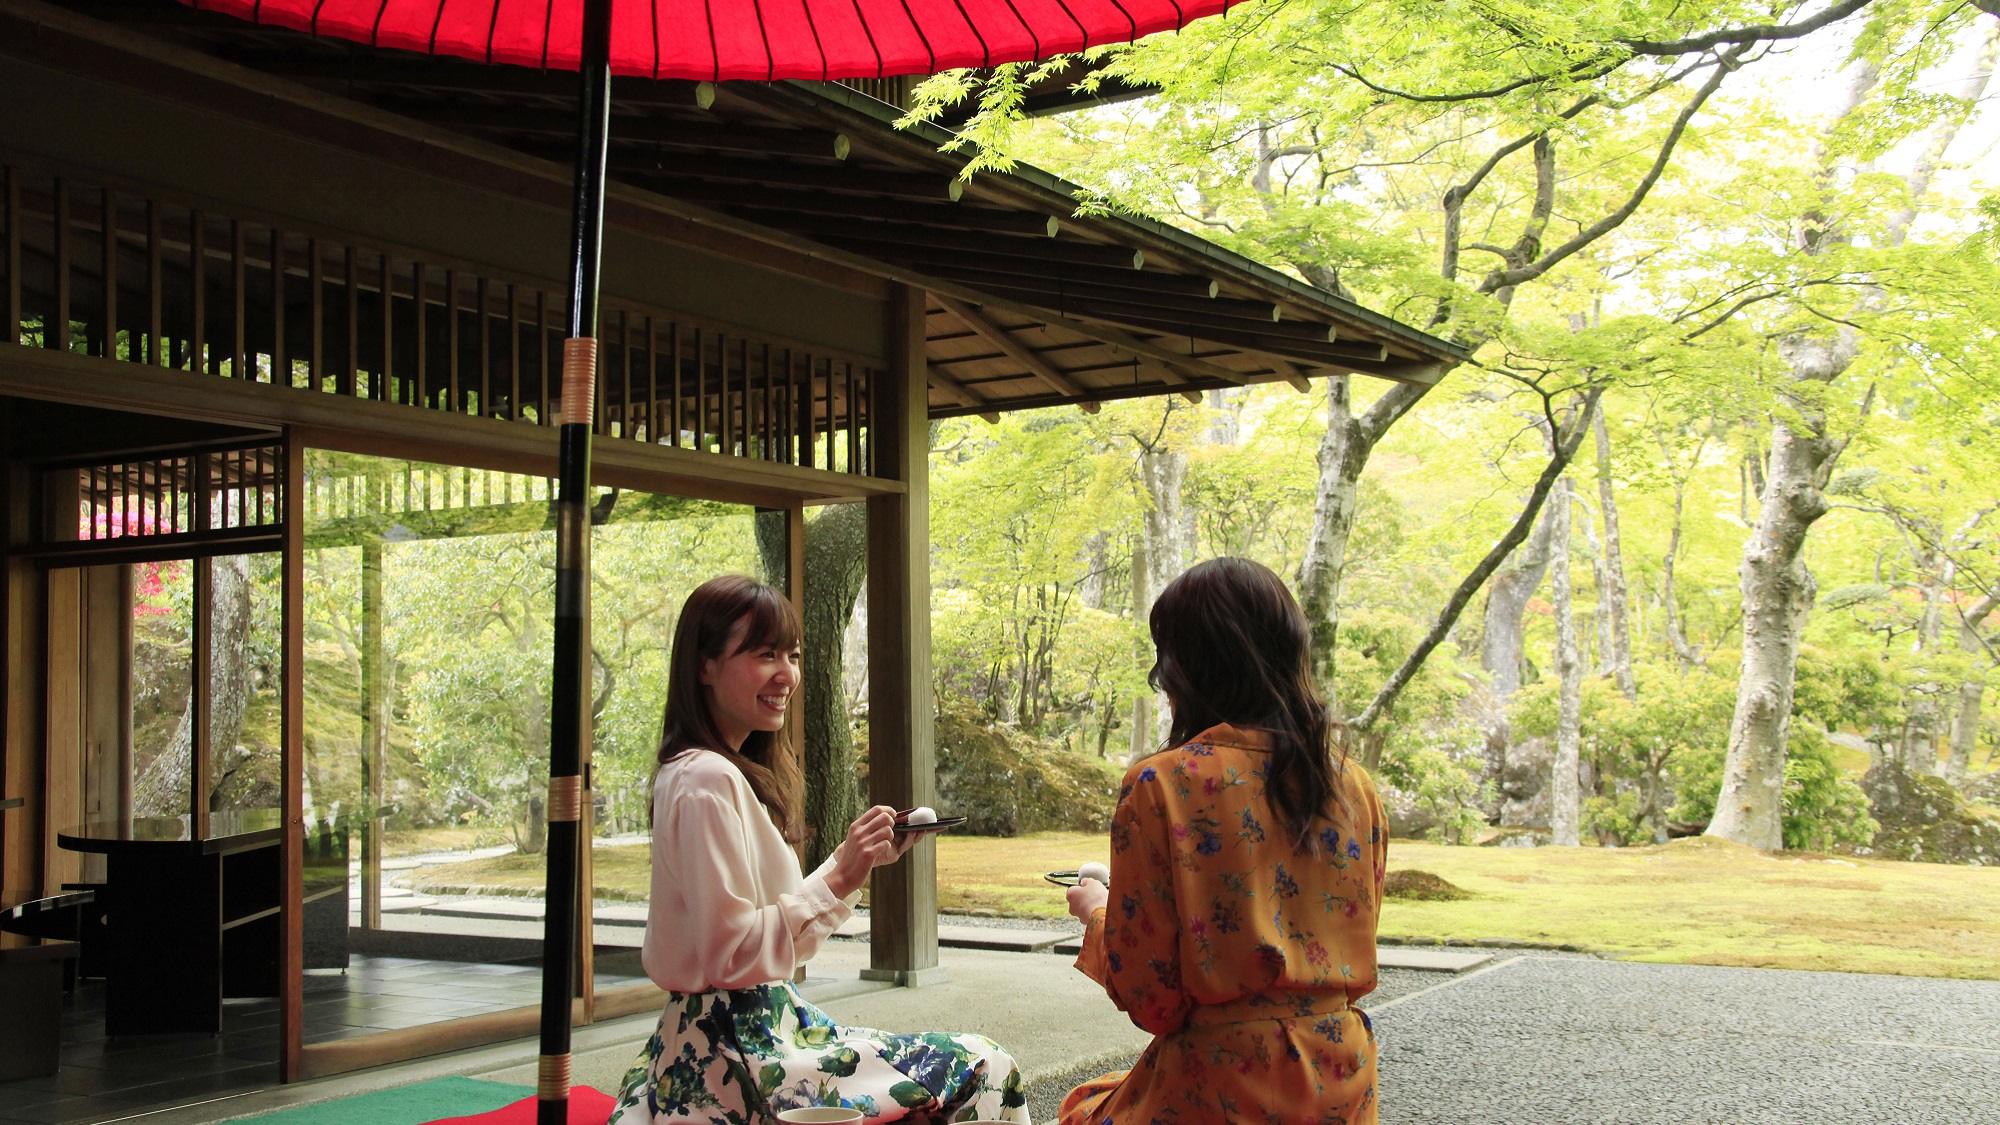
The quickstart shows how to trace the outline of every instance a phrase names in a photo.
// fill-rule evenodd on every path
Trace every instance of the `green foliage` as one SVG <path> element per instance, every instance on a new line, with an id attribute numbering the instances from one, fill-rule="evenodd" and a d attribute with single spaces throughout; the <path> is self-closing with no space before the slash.
<path id="1" fill-rule="evenodd" d="M 1836 749 L 1822 732 L 1808 724 L 1794 722 L 1790 735 L 1781 818 L 1785 847 L 1823 851 L 1842 845 L 1865 846 L 1871 841 L 1879 825 L 1870 816 L 1868 802 L 1857 782 L 1839 767 Z M 1720 789 L 1724 746 L 1688 754 L 1678 761 L 1673 775 L 1681 800 L 1674 810 L 1675 820 L 1702 823 L 1713 817 L 1715 798 Z"/>
<path id="2" fill-rule="evenodd" d="M 323 515 L 308 530 L 306 609 L 306 768 L 309 800 L 317 810 L 357 807 L 362 801 L 363 540 L 379 544 L 382 638 L 390 721 L 381 790 L 395 828 L 466 823 L 530 851 L 538 847 L 549 738 L 548 700 L 553 614 L 554 540 L 544 488 L 524 478 L 410 466 L 420 478 L 428 471 L 439 499 L 456 498 L 418 516 L 388 518 L 365 500 L 335 516 Z M 675 614 L 692 587 L 719 573 L 759 573 L 750 511 L 650 495 L 603 491 L 598 508 L 608 517 L 593 531 L 592 647 L 592 761 L 601 830 L 644 829 L 651 805 L 645 784 L 654 764 Z M 314 451 L 311 471 L 339 481 L 402 479 L 402 463 Z"/>
<path id="3" fill-rule="evenodd" d="M 1580 811 L 1580 827 L 1582 832 L 1594 836 L 1601 841 L 1628 846 L 1652 842 L 1654 835 L 1653 827 L 1645 822 L 1638 792 L 1634 789 L 1621 789 L 1611 796 L 1591 796 L 1583 801 Z"/>
<path id="4" fill-rule="evenodd" d="M 1100 832 L 1108 829 L 1121 771 L 1066 751 L 1060 746 L 1014 730 L 988 726 L 975 715 L 949 711 L 937 716 L 937 780 L 941 815 L 966 815 L 965 831 L 973 834 L 1005 836 L 1052 830 Z"/>
<path id="5" fill-rule="evenodd" d="M 1833 746 L 1817 728 L 1794 724 L 1785 765 L 1782 828 L 1786 848 L 1827 852 L 1838 845 L 1865 846 L 1871 842 L 1879 826 L 1869 814 L 1869 803 L 1860 786 L 1840 769 Z"/>

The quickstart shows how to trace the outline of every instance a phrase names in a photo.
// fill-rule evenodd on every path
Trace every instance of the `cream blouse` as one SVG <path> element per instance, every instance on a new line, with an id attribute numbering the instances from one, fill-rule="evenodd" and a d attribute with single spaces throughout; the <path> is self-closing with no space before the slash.
<path id="1" fill-rule="evenodd" d="M 641 960 L 648 977 L 661 989 L 683 993 L 748 987 L 791 978 L 850 915 L 860 890 L 844 899 L 835 896 L 825 879 L 832 859 L 803 879 L 799 862 L 739 770 L 719 753 L 692 750 L 662 765 L 655 780 L 650 902 Z"/>

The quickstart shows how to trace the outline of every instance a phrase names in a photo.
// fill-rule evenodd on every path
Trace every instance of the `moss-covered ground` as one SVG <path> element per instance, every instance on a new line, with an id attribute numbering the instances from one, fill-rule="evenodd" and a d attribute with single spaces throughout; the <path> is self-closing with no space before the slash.
<path id="1" fill-rule="evenodd" d="M 1473 894 L 1463 901 L 1389 901 L 1380 928 L 1384 942 L 1479 942 L 1496 940 L 1587 949 L 1626 960 L 2000 979 L 2000 870 L 1792 853 L 1769 855 L 1719 841 L 1694 839 L 1648 848 L 1477 848 L 1397 841 L 1391 845 L 1391 867 L 1428 871 Z M 1042 880 L 1042 873 L 1108 859 L 1108 843 L 1102 835 L 1051 832 L 1011 838 L 944 835 L 937 841 L 941 907 L 948 910 L 985 910 L 1062 918 L 1063 892 Z M 424 870 L 422 881 L 533 888 L 541 886 L 541 856 L 507 856 Z M 607 898 L 643 898 L 647 883 L 647 848 L 626 846 L 595 848 L 595 881 Z"/>

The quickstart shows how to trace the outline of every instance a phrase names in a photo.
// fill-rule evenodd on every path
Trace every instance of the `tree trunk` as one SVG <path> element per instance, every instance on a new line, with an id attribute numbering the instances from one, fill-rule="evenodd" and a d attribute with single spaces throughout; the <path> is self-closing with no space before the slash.
<path id="1" fill-rule="evenodd" d="M 1310 536 L 1297 580 L 1301 606 L 1311 626 L 1311 648 L 1314 677 L 1325 688 L 1330 686 L 1334 676 L 1338 620 L 1338 603 L 1344 578 L 1345 554 L 1357 504 L 1359 478 L 1371 451 L 1360 433 L 1351 411 L 1349 376 L 1341 375 L 1325 379 L 1328 396 L 1328 426 L 1317 451 L 1318 476 Z"/>
<path id="2" fill-rule="evenodd" d="M 1909 706 L 1902 736 L 1901 755 L 1905 768 L 1914 774 L 1936 776 L 1939 772 L 1938 753 L 1942 736 L 1941 685 L 1932 680 L 1911 686 Z M 1941 639 L 1943 603 L 1950 597 L 1955 568 L 1948 559 L 1940 559 L 1937 552 L 1927 552 L 1930 558 L 1918 560 L 1926 579 L 1920 586 L 1923 605 L 1912 647 L 1913 655 L 1935 653 Z"/>
<path id="3" fill-rule="evenodd" d="M 517 850 L 523 854 L 539 855 L 545 851 L 547 840 L 547 824 L 544 797 L 532 794 L 527 800 L 524 837 Z"/>
<path id="4" fill-rule="evenodd" d="M 1187 467 L 1186 454 L 1158 445 L 1141 447 L 1137 466 L 1146 497 L 1133 564 L 1134 618 L 1143 627 L 1161 590 L 1186 569 L 1182 493 Z M 1163 698 L 1141 692 L 1134 700 L 1131 759 L 1135 761 L 1155 751 L 1165 736 L 1167 705 Z"/>
<path id="5" fill-rule="evenodd" d="M 1636 699 L 1629 626 L 1628 599 L 1622 564 L 1622 541 L 1612 473 L 1609 435 L 1603 411 L 1599 411 L 1594 424 L 1600 516 L 1603 527 L 1602 561 L 1603 577 L 1599 591 L 1599 615 L 1608 622 L 1607 637 L 1611 645 L 1605 656 L 1619 689 L 1629 699 Z"/>
<path id="6" fill-rule="evenodd" d="M 1675 482 L 1673 513 L 1668 543 L 1662 559 L 1662 576 L 1660 600 L 1666 637 L 1683 670 L 1689 670 L 1703 663 L 1700 654 L 1687 640 L 1679 613 L 1676 585 L 1676 564 L 1681 540 L 1686 484 L 1684 479 Z"/>
<path id="7" fill-rule="evenodd" d="M 1471 601 L 1503 561 L 1529 537 L 1532 526 L 1544 517 L 1546 503 L 1555 483 L 1571 463 L 1603 391 L 1599 386 L 1583 393 L 1573 424 L 1552 435 L 1550 460 L 1538 476 L 1523 507 L 1511 525 L 1457 585 L 1427 631 L 1359 715 L 1350 724 L 1351 733 L 1361 739 L 1361 746 L 1372 748 L 1363 763 L 1373 769 L 1384 736 L 1373 727 L 1392 708 L 1434 650 L 1448 636 Z"/>
<path id="8" fill-rule="evenodd" d="M 1495 693 L 1507 701 L 1522 687 L 1524 658 L 1524 612 L 1528 604 L 1548 573 L 1555 530 L 1555 505 L 1545 506 L 1531 536 L 1511 555 L 1506 568 L 1494 574 L 1490 581 L 1481 642 L 1481 665 L 1490 675 Z"/>
<path id="9" fill-rule="evenodd" d="M 1557 631 L 1555 658 L 1559 679 L 1559 702 L 1554 761 L 1551 815 L 1552 843 L 1561 846 L 1577 846 L 1580 842 L 1580 706 L 1582 668 L 1578 653 L 1569 565 L 1571 480 L 1564 478 L 1556 482 L 1548 503 L 1548 516 L 1553 527 L 1548 564 L 1550 569 Z"/>
<path id="10" fill-rule="evenodd" d="M 1802 556 L 1809 529 L 1829 508 L 1823 492 L 1844 443 L 1829 437 L 1822 390 L 1850 368 L 1860 348 L 1857 332 L 1845 326 L 1827 335 L 1803 331 L 1778 340 L 1779 354 L 1789 368 L 1789 385 L 1779 393 L 1790 413 L 1773 418 L 1769 454 L 1758 450 L 1753 435 L 1747 463 L 1761 503 L 1739 567 L 1744 632 L 1738 689 L 1715 814 L 1704 833 L 1767 850 L 1781 850 L 1784 774 L 1800 637 L 1816 595 L 1816 583 Z M 1879 78 L 1879 63 L 1864 60 L 1852 70 L 1844 97 L 1818 147 L 1819 180 L 1828 184 L 1836 173 L 1831 139 L 1842 124 L 1862 105 Z M 1835 220 L 1808 212 L 1802 227 L 1806 255 L 1813 256 L 1847 241 Z"/>
<path id="11" fill-rule="evenodd" d="M 1962 784 L 1969 768 L 1972 752 L 1977 743 L 1983 705 L 1984 677 L 1982 668 L 1959 685 L 1957 706 L 1952 727 L 1950 755 L 1945 768 L 1945 778 L 1954 785 Z M 1985 658 L 1988 651 L 1980 631 L 1984 622 L 2000 604 L 2000 587 L 1996 587 L 1963 612 L 1958 631 L 1960 649 L 1984 665 L 1991 662 Z"/>
<path id="12" fill-rule="evenodd" d="M 1825 414 L 1812 395 L 1788 396 L 1798 424 L 1781 417 L 1773 422 L 1771 447 L 1759 517 L 1746 543 L 1740 569 L 1744 637 L 1738 692 L 1716 813 L 1705 833 L 1770 851 L 1782 849 L 1782 793 L 1799 639 L 1816 594 L 1816 584 L 1802 557 L 1808 530 L 1828 509 L 1823 490 L 1844 444 L 1828 436 Z M 1852 365 L 1859 343 L 1850 329 L 1828 336 L 1797 336 L 1779 344 L 1796 382 L 1828 384 Z"/>
<path id="13" fill-rule="evenodd" d="M 1310 536 L 1296 581 L 1296 591 L 1311 628 L 1311 655 L 1314 675 L 1329 699 L 1336 697 L 1331 688 L 1336 664 L 1338 605 L 1344 580 L 1347 547 L 1359 498 L 1359 481 L 1373 449 L 1392 424 L 1415 406 L 1430 388 L 1421 384 L 1399 383 L 1389 388 L 1359 417 L 1352 412 L 1350 376 L 1327 377 L 1328 423 L 1317 454 L 1318 476 Z"/>
<path id="14" fill-rule="evenodd" d="M 207 675 L 209 688 L 211 757 L 215 761 L 226 761 L 235 748 L 249 694 L 248 638 L 252 620 L 252 597 L 248 555 L 217 556 L 211 563 L 210 668 L 191 670 L 192 676 Z M 191 691 L 170 747 L 153 759 L 134 787 L 134 808 L 136 816 L 178 816 L 188 814 L 194 734 L 196 693 Z"/>
<path id="15" fill-rule="evenodd" d="M 843 838 L 847 827 L 862 809 L 846 690 L 846 640 L 866 571 L 866 504 L 827 505 L 806 523 L 801 703 L 804 741 L 804 815 L 808 839 L 805 846 L 807 870 L 817 867 Z"/>
<path id="16" fill-rule="evenodd" d="M 1109 582 L 1109 538 L 1106 532 L 1098 531 L 1086 542 L 1085 573 L 1078 585 L 1078 595 L 1081 602 L 1087 609 L 1104 610 Z"/>

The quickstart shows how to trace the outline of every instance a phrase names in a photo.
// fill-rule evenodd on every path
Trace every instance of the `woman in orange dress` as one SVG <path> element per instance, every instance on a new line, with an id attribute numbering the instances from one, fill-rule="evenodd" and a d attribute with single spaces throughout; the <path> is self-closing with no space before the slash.
<path id="1" fill-rule="evenodd" d="M 1371 1024 L 1354 1002 L 1376 986 L 1375 940 L 1388 834 L 1379 798 L 1362 767 L 1331 751 L 1329 715 L 1310 678 L 1309 624 L 1277 575 L 1253 561 L 1219 558 L 1189 570 L 1161 593 L 1149 620 L 1158 655 L 1151 679 L 1172 705 L 1171 748 L 1135 764 L 1126 774 L 1113 821 L 1109 888 L 1088 879 L 1070 892 L 1070 909 L 1088 926 L 1076 967 L 1103 985 L 1115 1003 L 1154 1038 L 1132 1070 L 1105 1075 L 1073 1090 L 1061 1106 L 1060 1125 L 1191 1125 L 1226 1122 L 1262 1125 L 1372 1125 L 1377 1119 L 1377 1060 Z"/>

